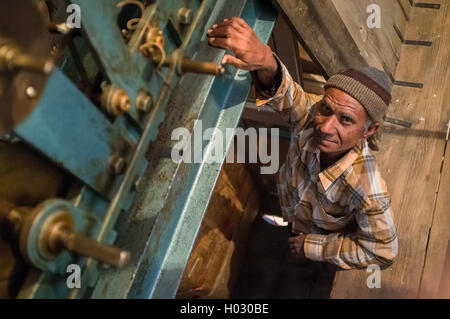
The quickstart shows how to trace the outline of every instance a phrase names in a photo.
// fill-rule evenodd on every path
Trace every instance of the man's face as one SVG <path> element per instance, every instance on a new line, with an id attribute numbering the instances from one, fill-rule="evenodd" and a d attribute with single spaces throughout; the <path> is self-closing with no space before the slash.
<path id="1" fill-rule="evenodd" d="M 314 127 L 315 135 L 320 151 L 332 157 L 341 155 L 353 147 L 363 138 L 371 134 L 365 134 L 364 127 L 367 117 L 366 109 L 355 99 L 346 93 L 336 88 L 328 88 L 323 99 L 319 104 L 314 119 Z"/>

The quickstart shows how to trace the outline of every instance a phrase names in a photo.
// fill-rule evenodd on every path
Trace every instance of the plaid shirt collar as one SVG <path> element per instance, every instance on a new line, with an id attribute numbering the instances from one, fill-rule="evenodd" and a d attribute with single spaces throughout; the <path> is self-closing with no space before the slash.
<path id="1" fill-rule="evenodd" d="M 317 141 L 315 139 L 313 135 L 313 130 L 314 129 L 310 128 L 311 132 L 305 131 L 305 133 L 311 136 L 309 138 L 302 148 L 305 151 L 312 153 L 315 159 L 313 166 L 308 165 L 311 175 L 318 175 L 322 185 L 324 192 L 330 187 L 333 182 L 337 180 L 340 176 L 344 174 L 344 177 L 347 177 L 347 171 L 350 166 L 361 156 L 365 141 L 361 141 L 356 144 L 353 148 L 348 151 L 346 155 L 341 158 L 335 163 L 323 171 L 320 171 L 320 150 L 317 145 Z"/>

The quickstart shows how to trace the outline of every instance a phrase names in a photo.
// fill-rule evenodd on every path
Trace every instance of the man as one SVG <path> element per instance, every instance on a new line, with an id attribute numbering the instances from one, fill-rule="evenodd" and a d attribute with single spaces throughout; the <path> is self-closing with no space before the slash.
<path id="1" fill-rule="evenodd" d="M 389 194 L 366 141 L 381 126 L 391 99 L 391 84 L 385 73 L 374 68 L 350 69 L 344 70 L 330 77 L 325 86 L 325 96 L 321 98 L 304 92 L 300 86 L 292 80 L 286 68 L 272 52 L 269 46 L 264 45 L 249 26 L 241 18 L 231 18 L 213 26 L 208 32 L 209 40 L 212 45 L 231 51 L 235 56 L 225 55 L 222 63 L 232 65 L 237 68 L 252 71 L 257 91 L 257 105 L 268 104 L 290 123 L 292 136 L 286 162 L 279 171 L 277 186 L 283 217 L 292 223 L 292 232 L 296 235 L 288 239 L 290 250 L 295 257 L 328 262 L 344 269 L 362 268 L 374 263 L 383 267 L 391 265 L 397 254 L 397 235 L 392 216 Z"/>

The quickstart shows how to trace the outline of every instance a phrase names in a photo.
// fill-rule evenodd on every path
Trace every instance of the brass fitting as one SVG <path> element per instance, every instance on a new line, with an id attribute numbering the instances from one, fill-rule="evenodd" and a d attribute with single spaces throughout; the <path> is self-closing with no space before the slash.
<path id="1" fill-rule="evenodd" d="M 188 25 L 191 23 L 193 18 L 193 14 L 191 10 L 187 8 L 180 8 L 177 15 L 178 17 L 178 22 L 181 24 Z"/>
<path id="2" fill-rule="evenodd" d="M 113 85 L 110 85 L 105 83 L 101 84 L 102 91 L 101 100 L 101 105 L 108 113 L 112 115 L 117 116 L 129 111 L 130 107 L 130 100 L 125 90 L 120 88 L 118 88 Z"/>
<path id="3" fill-rule="evenodd" d="M 151 108 L 153 104 L 153 100 L 151 94 L 145 90 L 141 89 L 140 89 L 137 96 L 136 101 L 136 105 L 137 109 L 142 110 L 140 111 L 146 112 L 150 111 Z"/>

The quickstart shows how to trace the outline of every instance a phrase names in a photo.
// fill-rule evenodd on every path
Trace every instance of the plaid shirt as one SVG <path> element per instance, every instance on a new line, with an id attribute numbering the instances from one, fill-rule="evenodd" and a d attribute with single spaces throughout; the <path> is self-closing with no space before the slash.
<path id="1" fill-rule="evenodd" d="M 256 80 L 257 96 L 256 105 L 268 104 L 279 113 L 291 125 L 291 139 L 286 161 L 279 171 L 277 186 L 283 217 L 292 223 L 292 232 L 297 233 L 302 232 L 306 234 L 304 249 L 306 258 L 318 261 L 326 261 L 345 269 L 366 267 L 371 264 L 386 266 L 391 265 L 398 251 L 397 235 L 390 206 L 390 198 L 385 185 L 366 140 L 356 145 L 343 157 L 323 172 L 320 168 L 320 151 L 313 136 L 313 115 L 321 97 L 311 94 L 305 93 L 299 85 L 293 81 L 286 68 L 277 58 L 282 71 L 278 82 L 281 82 L 277 90 L 273 88 L 271 92 L 262 90 Z"/>

